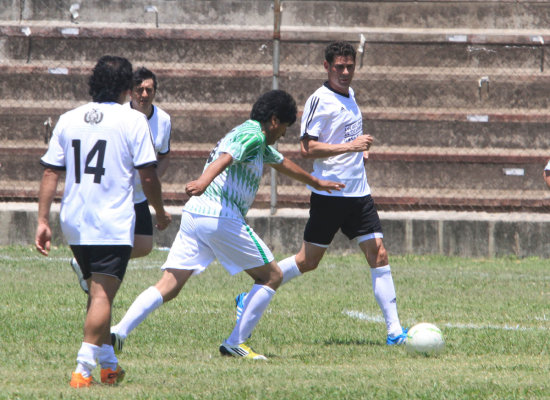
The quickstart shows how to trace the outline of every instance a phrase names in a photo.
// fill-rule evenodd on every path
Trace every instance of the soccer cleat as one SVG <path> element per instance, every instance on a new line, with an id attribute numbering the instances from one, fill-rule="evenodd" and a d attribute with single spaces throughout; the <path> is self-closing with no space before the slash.
<path id="1" fill-rule="evenodd" d="M 83 291 L 88 294 L 89 292 L 87 283 L 83 276 L 81 269 L 75 258 L 71 258 L 70 263 L 71 266 L 73 270 L 77 276 L 80 285 Z"/>
<path id="2" fill-rule="evenodd" d="M 392 336 L 388 335 L 387 337 L 386 344 L 391 346 L 392 345 L 400 345 L 405 344 L 405 343 L 407 339 L 407 335 L 408 329 L 404 328 L 402 328 L 402 333 L 396 336 Z"/>
<path id="3" fill-rule="evenodd" d="M 236 321 L 238 322 L 242 314 L 244 307 L 244 300 L 247 294 L 247 292 L 243 292 L 238 295 L 237 295 L 235 299 L 236 309 Z"/>
<path id="4" fill-rule="evenodd" d="M 248 346 L 243 343 L 235 346 L 231 346 L 224 342 L 219 349 L 220 353 L 225 356 L 232 356 L 239 357 L 256 360 L 266 360 L 268 359 L 264 356 L 255 352 Z"/>
<path id="5" fill-rule="evenodd" d="M 80 373 L 73 372 L 71 378 L 70 382 L 70 386 L 74 388 L 80 388 L 89 387 L 94 384 L 96 383 L 91 375 L 87 378 L 84 378 L 82 374 Z"/>
<path id="6" fill-rule="evenodd" d="M 112 370 L 111 368 L 101 369 L 101 383 L 109 385 L 113 385 L 117 384 L 123 380 L 125 376 L 125 372 L 120 366 L 118 364 L 116 370 Z"/>
<path id="7" fill-rule="evenodd" d="M 118 333 L 111 332 L 111 342 L 115 352 L 115 354 L 117 354 L 121 353 L 123 348 L 124 342 L 125 339 L 121 337 Z"/>

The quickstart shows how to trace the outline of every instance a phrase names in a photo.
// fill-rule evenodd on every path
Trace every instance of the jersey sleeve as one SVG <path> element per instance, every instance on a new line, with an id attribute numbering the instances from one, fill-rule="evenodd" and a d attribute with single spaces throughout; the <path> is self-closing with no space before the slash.
<path id="1" fill-rule="evenodd" d="M 171 122 L 172 121 L 168 120 L 163 128 L 165 129 L 164 135 L 163 136 L 162 145 L 159 151 L 160 156 L 161 155 L 165 155 L 169 153 L 170 151 L 171 128 Z"/>
<path id="2" fill-rule="evenodd" d="M 44 167 L 63 170 L 65 169 L 65 154 L 61 135 L 63 128 L 62 129 L 64 118 L 62 116 L 56 125 L 52 133 L 52 136 L 49 143 L 48 149 L 44 156 L 41 158 L 40 162 Z"/>
<path id="3" fill-rule="evenodd" d="M 550 160 L 549 160 L 545 168 L 545 170 L 550 170 Z"/>
<path id="4" fill-rule="evenodd" d="M 306 102 L 301 121 L 301 132 L 300 139 L 312 139 L 317 140 L 321 134 L 325 129 L 327 122 L 331 119 L 327 108 L 318 96 L 312 95 Z"/>
<path id="5" fill-rule="evenodd" d="M 284 158 L 284 156 L 273 147 L 271 146 L 267 146 L 264 152 L 264 163 L 269 164 L 279 164 L 283 162 Z"/>
<path id="6" fill-rule="evenodd" d="M 129 144 L 132 152 L 134 167 L 137 169 L 146 167 L 152 165 L 156 165 L 157 161 L 151 132 L 145 115 L 140 113 L 134 117 L 131 127 L 132 135 L 129 135 L 130 140 Z"/>

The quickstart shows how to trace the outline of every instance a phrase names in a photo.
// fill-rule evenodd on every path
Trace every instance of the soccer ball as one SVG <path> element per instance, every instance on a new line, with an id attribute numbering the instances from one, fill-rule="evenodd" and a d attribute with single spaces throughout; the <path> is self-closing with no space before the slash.
<path id="1" fill-rule="evenodd" d="M 413 326 L 408 332 L 405 346 L 407 351 L 411 354 L 428 356 L 437 354 L 441 352 L 445 345 L 441 330 L 433 324 L 429 323 L 420 323 Z"/>

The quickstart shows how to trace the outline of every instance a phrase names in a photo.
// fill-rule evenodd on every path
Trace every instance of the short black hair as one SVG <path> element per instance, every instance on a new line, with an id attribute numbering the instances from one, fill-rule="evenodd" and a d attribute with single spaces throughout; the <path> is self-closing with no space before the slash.
<path id="1" fill-rule="evenodd" d="M 260 96 L 254 104 L 250 115 L 250 119 L 263 123 L 270 121 L 271 117 L 274 115 L 278 118 L 281 123 L 288 123 L 289 127 L 296 121 L 297 111 L 296 103 L 292 96 L 283 90 L 271 90 Z"/>
<path id="2" fill-rule="evenodd" d="M 352 45 L 348 42 L 344 41 L 334 41 L 327 46 L 325 50 L 325 59 L 330 65 L 334 61 L 335 56 L 351 56 L 355 62 L 356 56 L 356 51 Z"/>
<path id="3" fill-rule="evenodd" d="M 150 79 L 154 80 L 153 81 L 155 92 L 157 89 L 157 79 L 155 74 L 150 70 L 145 67 L 139 67 L 133 74 L 133 87 L 139 86 L 144 80 Z"/>
<path id="4" fill-rule="evenodd" d="M 89 92 L 94 102 L 114 102 L 118 101 L 120 96 L 123 91 L 131 89 L 132 79 L 132 64 L 126 58 L 115 56 L 105 55 L 100 58 L 93 69 L 92 74 L 89 79 Z"/>

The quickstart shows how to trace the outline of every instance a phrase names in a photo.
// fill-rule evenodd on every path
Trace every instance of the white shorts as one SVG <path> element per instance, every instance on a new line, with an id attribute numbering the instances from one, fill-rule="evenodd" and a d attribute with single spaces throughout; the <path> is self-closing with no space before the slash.
<path id="1" fill-rule="evenodd" d="M 245 222 L 228 218 L 221 218 L 204 216 L 183 211 L 181 220 L 180 229 L 173 243 L 167 258 L 161 269 L 175 269 L 194 270 L 194 274 L 198 274 L 204 271 L 213 260 L 217 259 L 228 272 L 233 275 L 244 270 L 262 266 L 273 261 L 274 257 L 263 241 Z"/>

